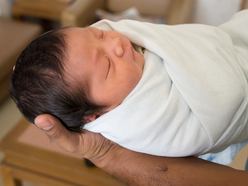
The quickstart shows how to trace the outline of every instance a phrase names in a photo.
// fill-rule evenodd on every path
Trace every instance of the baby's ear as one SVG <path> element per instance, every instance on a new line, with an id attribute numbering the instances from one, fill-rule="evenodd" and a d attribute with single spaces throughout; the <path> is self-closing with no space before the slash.
<path id="1" fill-rule="evenodd" d="M 83 118 L 87 123 L 90 122 L 91 122 L 98 118 L 99 116 L 97 118 L 97 115 L 91 115 L 87 116 L 84 116 Z"/>
<path id="2" fill-rule="evenodd" d="M 96 119 L 106 113 L 107 112 L 102 112 L 102 113 L 94 115 L 84 116 L 83 118 L 87 123 L 90 122 L 94 121 Z"/>

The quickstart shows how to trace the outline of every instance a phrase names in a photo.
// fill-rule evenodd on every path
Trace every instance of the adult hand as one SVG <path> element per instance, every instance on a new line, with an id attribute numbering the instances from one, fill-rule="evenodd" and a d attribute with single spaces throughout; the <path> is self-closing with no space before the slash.
<path id="1" fill-rule="evenodd" d="M 124 181 L 133 186 L 139 186 L 158 185 L 165 186 L 169 185 L 182 186 L 180 185 L 188 186 L 211 185 L 226 186 L 233 185 L 246 186 L 248 182 L 248 171 L 239 171 L 231 168 L 206 161 L 194 157 L 180 158 L 172 158 L 155 156 L 134 152 L 124 148 L 106 139 L 101 134 L 96 134 L 86 131 L 82 133 L 78 133 L 69 131 L 61 124 L 59 120 L 49 115 L 45 114 L 37 117 L 35 120 L 36 125 L 40 128 L 55 142 L 62 148 L 67 151 L 83 156 L 93 162 L 94 164 L 110 174 Z"/>
<path id="2" fill-rule="evenodd" d="M 109 140 L 105 138 L 100 134 L 93 133 L 85 130 L 83 133 L 79 133 L 70 131 L 65 128 L 58 119 L 52 116 L 47 114 L 44 114 L 39 116 L 35 119 L 35 123 L 39 128 L 43 129 L 44 133 L 53 141 L 59 146 L 66 151 L 79 155 L 88 159 L 95 163 L 100 162 L 104 157 L 110 149 L 114 148 L 118 149 L 118 145 Z"/>

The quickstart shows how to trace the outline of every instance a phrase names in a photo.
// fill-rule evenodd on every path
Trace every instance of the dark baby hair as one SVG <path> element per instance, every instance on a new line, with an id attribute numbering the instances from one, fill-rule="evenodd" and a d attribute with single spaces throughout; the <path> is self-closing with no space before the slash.
<path id="1" fill-rule="evenodd" d="M 80 132 L 85 124 L 84 116 L 87 116 L 98 113 L 105 107 L 96 105 L 90 101 L 87 86 L 79 85 L 75 85 L 75 83 L 70 83 L 68 79 L 65 76 L 65 71 L 64 67 L 67 55 L 66 50 L 65 33 L 61 30 L 55 30 L 46 33 L 40 36 L 31 42 L 21 54 L 18 59 L 13 73 L 11 78 L 10 91 L 11 96 L 26 119 L 33 123 L 35 118 L 39 115 L 44 114 L 50 114 L 58 118 L 67 129 Z"/>

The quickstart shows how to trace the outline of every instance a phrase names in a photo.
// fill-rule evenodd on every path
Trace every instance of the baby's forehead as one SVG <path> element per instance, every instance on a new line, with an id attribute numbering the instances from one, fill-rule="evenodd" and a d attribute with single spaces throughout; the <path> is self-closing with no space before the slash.
<path id="1" fill-rule="evenodd" d="M 77 33 L 78 34 L 90 34 L 94 33 L 95 30 L 99 30 L 99 29 L 92 27 L 67 27 L 61 30 L 63 33 L 68 35 Z"/>
<path id="2" fill-rule="evenodd" d="M 87 27 L 86 28 L 76 27 L 70 27 L 63 30 L 65 37 L 66 47 L 65 54 L 66 52 L 66 57 L 64 65 L 66 73 L 67 76 L 71 78 L 72 78 L 73 81 L 79 80 L 77 79 L 82 76 L 83 73 L 78 69 L 83 69 L 83 65 L 82 67 L 79 65 L 86 64 L 88 64 L 88 57 L 91 53 L 88 50 L 90 42 L 90 40 L 92 37 L 91 28 Z"/>
<path id="3" fill-rule="evenodd" d="M 66 47 L 66 53 L 69 54 L 67 53 L 71 50 L 70 49 L 73 45 L 77 45 L 81 42 L 82 44 L 81 40 L 85 38 L 89 38 L 88 35 L 88 31 L 87 33 L 88 28 L 73 27 L 70 27 L 66 28 L 62 30 L 61 31 L 64 36 L 65 43 Z"/>

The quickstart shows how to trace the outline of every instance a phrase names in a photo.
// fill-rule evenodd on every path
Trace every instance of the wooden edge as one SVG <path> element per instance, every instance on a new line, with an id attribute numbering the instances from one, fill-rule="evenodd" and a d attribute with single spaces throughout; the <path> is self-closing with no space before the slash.
<path id="1" fill-rule="evenodd" d="M 1 170 L 3 177 L 3 181 L 6 186 L 21 186 L 21 180 L 23 180 L 36 184 L 40 184 L 48 186 L 52 185 L 57 186 L 57 185 L 62 186 L 77 186 L 77 185 L 69 183 L 68 183 L 64 180 L 59 179 L 54 177 L 45 175 L 32 171 L 18 167 L 16 167 L 12 165 L 8 165 L 7 163 L 3 162 L 1 165 Z"/>
<path id="2" fill-rule="evenodd" d="M 21 181 L 14 178 L 13 171 L 12 167 L 9 166 L 2 162 L 0 166 L 0 168 L 2 176 L 2 180 L 5 186 L 21 186 Z"/>
<path id="3" fill-rule="evenodd" d="M 59 4 L 69 4 L 73 2 L 75 0 L 34 0 L 37 2 L 47 3 L 51 2 Z M 15 3 L 19 3 L 28 2 L 35 1 L 33 0 L 15 0 Z"/>
<path id="4" fill-rule="evenodd" d="M 246 9 L 248 9 L 248 0 L 243 0 L 241 6 L 240 10 L 241 8 L 241 10 Z"/>
<path id="5" fill-rule="evenodd" d="M 194 4 L 194 0 L 174 0 L 173 3 L 171 10 L 169 13 L 167 21 L 168 26 L 169 25 L 182 24 L 190 22 L 189 21 L 189 20 L 192 10 Z"/>

